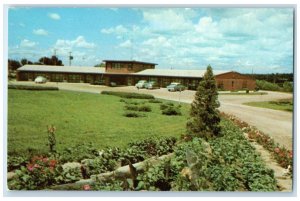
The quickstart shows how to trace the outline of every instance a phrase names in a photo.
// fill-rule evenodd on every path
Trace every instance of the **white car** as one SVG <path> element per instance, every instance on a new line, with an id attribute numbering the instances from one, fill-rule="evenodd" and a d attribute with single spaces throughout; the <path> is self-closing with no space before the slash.
<path id="1" fill-rule="evenodd" d="M 167 86 L 167 90 L 170 91 L 174 91 L 172 92 L 177 91 L 181 91 L 185 90 L 185 86 L 183 86 L 183 85 L 179 83 L 174 82 L 172 83 L 171 84 Z"/>
<path id="2" fill-rule="evenodd" d="M 138 81 L 138 83 L 134 86 L 139 89 L 141 88 L 145 88 L 145 86 L 147 83 L 147 81 L 145 80 L 142 80 Z"/>
<path id="3" fill-rule="evenodd" d="M 46 78 L 42 76 L 37 76 L 39 77 L 36 77 L 34 81 L 36 82 L 34 83 L 46 83 L 47 81 L 47 79 Z"/>

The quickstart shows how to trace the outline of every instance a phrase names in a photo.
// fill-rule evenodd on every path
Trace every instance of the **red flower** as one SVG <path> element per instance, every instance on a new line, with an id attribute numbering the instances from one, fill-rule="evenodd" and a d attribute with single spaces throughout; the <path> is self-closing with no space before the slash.
<path id="1" fill-rule="evenodd" d="M 83 185 L 83 190 L 90 190 L 91 189 L 90 185 L 86 184 L 87 185 Z"/>
<path id="2" fill-rule="evenodd" d="M 29 164 L 28 163 L 27 168 L 30 172 L 34 170 L 34 165 L 33 164 Z"/>
<path id="3" fill-rule="evenodd" d="M 49 163 L 50 168 L 51 167 L 55 167 L 57 162 L 56 160 L 50 160 Z"/>
<path id="4" fill-rule="evenodd" d="M 48 158 L 44 158 L 41 160 L 45 163 L 48 162 Z"/>
<path id="5" fill-rule="evenodd" d="M 274 149 L 275 153 L 279 153 L 280 151 L 281 150 L 277 147 Z"/>
<path id="6" fill-rule="evenodd" d="M 291 150 L 289 153 L 289 157 L 292 158 L 293 156 L 293 154 Z"/>

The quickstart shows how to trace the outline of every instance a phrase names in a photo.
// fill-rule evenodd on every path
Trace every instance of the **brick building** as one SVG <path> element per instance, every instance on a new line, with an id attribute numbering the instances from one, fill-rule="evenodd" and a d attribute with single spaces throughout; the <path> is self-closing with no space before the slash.
<path id="1" fill-rule="evenodd" d="M 105 68 L 97 67 L 85 67 L 63 66 L 30 65 L 25 65 L 17 69 L 17 81 L 33 81 L 38 76 L 43 76 L 52 82 L 71 82 L 94 83 L 101 83 L 109 86 L 112 82 L 118 85 L 124 85 L 131 86 L 136 84 L 140 80 L 156 81 L 161 87 L 165 87 L 172 82 L 179 82 L 191 89 L 196 89 L 206 70 L 185 70 L 163 69 L 154 69 L 157 64 L 137 61 L 104 60 L 106 64 Z M 224 90 L 239 90 L 244 89 L 255 90 L 255 80 L 248 76 L 246 76 L 236 72 L 214 70 L 213 72 L 216 78 L 218 88 Z"/>

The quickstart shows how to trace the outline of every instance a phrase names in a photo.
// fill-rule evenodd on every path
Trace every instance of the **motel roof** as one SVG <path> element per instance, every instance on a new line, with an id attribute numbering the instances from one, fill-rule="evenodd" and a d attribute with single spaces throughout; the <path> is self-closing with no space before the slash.
<path id="1" fill-rule="evenodd" d="M 203 77 L 206 71 L 207 70 L 188 70 L 162 69 L 148 69 L 135 73 L 136 75 L 155 76 L 160 76 L 177 77 L 192 77 L 199 78 Z M 230 71 L 225 71 L 215 70 L 213 71 L 214 75 L 217 75 L 229 72 Z"/>
<path id="2" fill-rule="evenodd" d="M 105 68 L 101 67 L 96 67 L 72 66 L 59 66 L 41 65 L 25 65 L 17 69 L 19 71 L 26 71 L 45 72 L 49 72 L 74 73 L 82 73 L 97 74 L 101 74 L 105 73 Z"/>
<path id="3" fill-rule="evenodd" d="M 105 68 L 101 67 L 89 67 L 79 66 L 81 67 L 75 66 L 59 66 L 39 65 L 25 65 L 17 69 L 19 71 L 36 72 L 69 73 L 74 73 L 95 74 L 107 74 L 111 75 L 116 74 L 121 74 L 119 73 L 105 72 Z M 175 77 L 188 77 L 199 78 L 203 77 L 206 71 L 207 70 L 194 70 L 162 69 L 147 69 L 142 71 L 134 73 L 127 73 L 131 75 L 144 76 L 154 76 Z M 218 75 L 230 72 L 228 71 L 215 70 L 213 71 L 214 75 Z"/>
<path id="4" fill-rule="evenodd" d="M 105 62 L 121 63 L 137 63 L 144 64 L 159 65 L 155 63 L 146 62 L 131 60 L 102 60 Z"/>

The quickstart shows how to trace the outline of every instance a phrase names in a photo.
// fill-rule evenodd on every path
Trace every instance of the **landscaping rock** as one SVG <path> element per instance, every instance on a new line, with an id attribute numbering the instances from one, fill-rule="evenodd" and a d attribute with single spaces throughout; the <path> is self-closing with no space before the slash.
<path id="1" fill-rule="evenodd" d="M 81 166 L 81 163 L 75 162 L 69 162 L 64 164 L 63 163 L 62 168 L 65 170 L 70 169 L 74 169 L 81 168 L 82 164 Z"/>
<path id="2" fill-rule="evenodd" d="M 15 172 L 8 172 L 7 175 L 7 180 L 11 180 L 17 176 Z"/>

